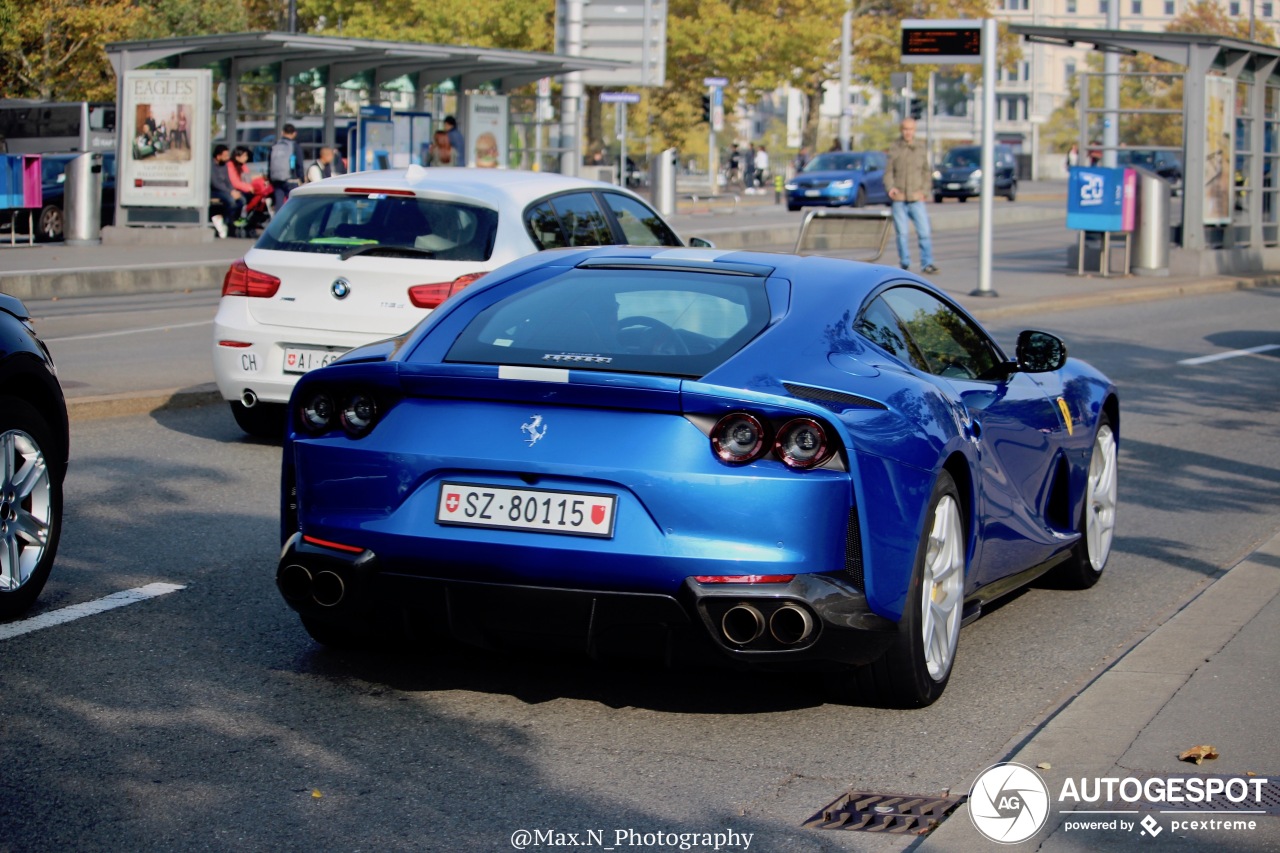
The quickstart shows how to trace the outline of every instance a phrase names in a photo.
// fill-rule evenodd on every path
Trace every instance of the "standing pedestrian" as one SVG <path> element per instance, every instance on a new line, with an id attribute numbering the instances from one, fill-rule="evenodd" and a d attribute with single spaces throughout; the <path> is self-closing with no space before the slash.
<path id="1" fill-rule="evenodd" d="M 444 118 L 444 126 L 451 147 L 455 153 L 454 165 L 461 167 L 466 166 L 466 153 L 465 138 L 458 128 L 455 116 L 449 115 Z"/>
<path id="2" fill-rule="evenodd" d="M 748 150 L 745 155 L 743 164 L 744 176 L 745 193 L 750 194 L 755 194 L 755 169 L 756 147 L 755 142 L 750 142 Z"/>
<path id="3" fill-rule="evenodd" d="M 765 184 L 767 175 L 769 171 L 769 158 L 765 147 L 762 143 L 756 150 L 754 166 L 754 178 L 757 186 L 757 190 L 760 194 L 766 192 Z"/>
<path id="4" fill-rule="evenodd" d="M 1079 166 L 1079 153 L 1078 144 L 1073 143 L 1068 151 L 1066 159 L 1066 164 L 1068 169 Z"/>
<path id="5" fill-rule="evenodd" d="M 335 174 L 334 167 L 335 150 L 328 146 L 323 146 L 319 149 L 317 159 L 310 164 L 306 171 L 306 181 L 310 183 L 322 180 Z"/>
<path id="6" fill-rule="evenodd" d="M 931 274 L 939 271 L 933 262 L 931 233 L 925 199 L 931 190 L 932 182 L 926 145 L 916 140 L 916 121 L 907 117 L 900 124 L 901 137 L 889 147 L 885 178 L 891 205 L 900 262 L 903 269 L 910 269 L 909 220 L 915 225 L 921 258 L 922 272 Z"/>
<path id="7" fill-rule="evenodd" d="M 299 146 L 296 139 L 297 135 L 296 127 L 291 123 L 286 123 L 282 129 L 281 137 L 270 149 L 268 165 L 268 176 L 273 186 L 273 207 L 278 211 L 284 203 L 293 187 L 301 184 L 304 179 L 303 164 Z"/>
<path id="8" fill-rule="evenodd" d="M 793 161 L 793 166 L 796 173 L 801 172 L 808 163 L 810 158 L 809 154 L 809 150 L 807 146 L 802 146 Z"/>

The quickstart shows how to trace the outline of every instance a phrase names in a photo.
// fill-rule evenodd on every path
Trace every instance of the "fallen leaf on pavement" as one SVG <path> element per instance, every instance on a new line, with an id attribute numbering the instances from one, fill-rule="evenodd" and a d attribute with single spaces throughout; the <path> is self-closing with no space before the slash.
<path id="1" fill-rule="evenodd" d="M 1213 746 L 1209 745 L 1201 745 L 1190 748 L 1179 755 L 1179 760 L 1193 762 L 1199 766 L 1204 759 L 1213 760 L 1218 758 L 1219 754 Z"/>
<path id="2" fill-rule="evenodd" d="M 311 793 L 312 798 L 318 799 L 322 798 L 323 794 L 317 789 L 313 789 Z"/>
<path id="3" fill-rule="evenodd" d="M 1037 765 L 1038 769 L 1046 770 L 1050 770 L 1052 765 L 1048 762 L 1042 762 Z"/>

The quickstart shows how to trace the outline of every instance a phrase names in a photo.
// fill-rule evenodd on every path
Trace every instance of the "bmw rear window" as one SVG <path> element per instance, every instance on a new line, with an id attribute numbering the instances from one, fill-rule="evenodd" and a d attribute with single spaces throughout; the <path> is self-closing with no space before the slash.
<path id="1" fill-rule="evenodd" d="M 488 260 L 493 252 L 498 220 L 497 212 L 486 207 L 449 201 L 376 193 L 293 195 L 271 221 L 256 246 L 261 249 L 346 255 L 357 254 L 480 262 Z"/>
<path id="2" fill-rule="evenodd" d="M 507 297 L 481 311 L 460 334 L 445 358 L 449 362 L 568 368 L 691 377 L 703 377 L 743 347 L 766 327 L 771 316 L 763 277 L 665 269 L 578 268 Z"/>

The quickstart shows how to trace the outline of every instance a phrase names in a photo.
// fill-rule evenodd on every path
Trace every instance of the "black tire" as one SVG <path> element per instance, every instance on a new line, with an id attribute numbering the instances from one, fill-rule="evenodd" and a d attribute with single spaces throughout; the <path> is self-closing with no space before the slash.
<path id="1" fill-rule="evenodd" d="M 1017 185 L 1016 181 L 1011 184 L 1008 192 L 1005 197 L 1011 202 L 1016 201 L 1017 189 Z"/>
<path id="2" fill-rule="evenodd" d="M 795 205 L 788 203 L 787 207 L 788 211 L 795 212 L 801 209 L 800 205 Z"/>
<path id="3" fill-rule="evenodd" d="M 860 185 L 857 190 L 852 205 L 855 208 L 861 208 L 865 206 L 866 202 L 866 195 L 865 188 Z"/>
<path id="4" fill-rule="evenodd" d="M 45 547 L 36 564 L 15 589 L 0 589 L 0 619 L 10 619 L 28 610 L 45 586 L 55 559 L 61 533 L 63 504 L 62 479 L 65 463 L 52 430 L 43 416 L 25 400 L 0 395 L 0 448 L 10 447 L 11 443 L 3 438 L 15 433 L 29 443 L 26 456 L 31 456 L 31 445 L 38 459 L 42 459 L 47 473 L 47 505 L 39 511 L 47 513 Z M 18 512 L 34 510 L 35 492 L 23 498 L 4 494 L 10 485 L 0 479 L 0 548 L 7 542 L 6 522 L 13 523 Z M 17 470 L 8 460 L 0 469 Z M 40 501 L 45 501 L 44 490 L 40 487 Z M 13 503 L 5 503 L 5 497 Z"/>
<path id="5" fill-rule="evenodd" d="M 55 205 L 47 205 L 40 210 L 36 225 L 38 239 L 46 241 L 57 241 L 63 239 L 65 230 L 65 220 L 63 210 Z"/>
<path id="6" fill-rule="evenodd" d="M 285 423 L 285 405 L 259 402 L 250 409 L 238 401 L 229 401 L 229 405 L 236 422 L 243 431 L 251 436 L 268 439 L 279 440 L 283 438 Z"/>
<path id="7" fill-rule="evenodd" d="M 1089 486 L 1086 484 L 1086 493 L 1083 503 L 1078 527 L 1080 539 L 1074 547 L 1068 560 L 1056 567 L 1052 574 L 1052 580 L 1062 588 L 1082 590 L 1093 587 L 1102 576 L 1111 549 L 1109 539 L 1106 545 L 1106 552 L 1101 555 L 1096 567 L 1094 557 L 1090 552 L 1088 525 L 1090 513 L 1093 509 Z M 1090 458 L 1090 470 L 1092 471 L 1095 456 L 1098 451 L 1099 438 L 1104 435 L 1104 428 L 1111 436 L 1113 444 L 1111 457 L 1114 465 L 1118 438 L 1105 411 L 1100 415 L 1094 435 Z M 1114 505 L 1111 523 L 1114 530 Z"/>
<path id="8" fill-rule="evenodd" d="M 935 203 L 939 204 L 943 202 L 943 196 L 939 193 L 935 193 L 933 197 Z"/>
<path id="9" fill-rule="evenodd" d="M 930 705 L 942 695 L 954 668 L 955 646 L 944 672 L 937 677 L 929 672 L 922 634 L 922 581 L 931 532 L 939 506 L 945 498 L 950 498 L 958 510 L 963 506 L 952 477 L 943 470 L 935 482 L 921 539 L 918 547 L 906 605 L 894 642 L 881 658 L 855 671 L 850 688 L 850 698 L 857 696 L 863 701 L 873 696 L 887 706 L 899 708 L 920 708 Z M 968 535 L 962 511 L 959 521 L 963 553 L 967 555 Z M 958 642 L 958 625 L 963 607 L 962 602 L 956 604 L 955 627 Z M 963 574 L 967 566 L 961 566 L 961 599 L 963 595 Z"/>
<path id="10" fill-rule="evenodd" d="M 966 195 L 962 195 L 958 197 L 959 202 L 964 203 L 968 201 L 969 196 Z"/>

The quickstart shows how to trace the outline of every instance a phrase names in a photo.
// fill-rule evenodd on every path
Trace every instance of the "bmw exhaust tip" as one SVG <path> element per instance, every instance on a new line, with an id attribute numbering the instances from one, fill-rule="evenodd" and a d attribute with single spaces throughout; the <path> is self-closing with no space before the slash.
<path id="1" fill-rule="evenodd" d="M 340 576 L 334 572 L 325 570 L 317 574 L 312 585 L 312 598 L 319 605 L 323 607 L 333 607 L 341 602 L 345 593 L 345 586 Z"/>
<path id="2" fill-rule="evenodd" d="M 775 640 L 784 645 L 794 645 L 802 642 L 809 638 L 813 632 L 814 624 L 812 617 L 806 609 L 794 604 L 786 604 L 776 610 L 771 616 L 769 622 L 770 632 Z"/>
<path id="3" fill-rule="evenodd" d="M 765 621 L 760 611 L 754 606 L 747 604 L 738 604 L 728 610 L 721 620 L 721 627 L 724 637 L 732 644 L 741 646 L 753 642 L 763 634 L 765 629 Z"/>
<path id="4" fill-rule="evenodd" d="M 242 405 L 246 408 L 252 408 L 258 403 L 258 395 L 250 389 L 246 389 L 243 393 L 241 399 Z"/>
<path id="5" fill-rule="evenodd" d="M 296 564 L 290 564 L 281 569 L 278 576 L 278 584 L 282 594 L 286 599 L 296 601 L 308 599 L 312 594 L 312 586 L 313 578 L 311 572 L 303 566 Z"/>

